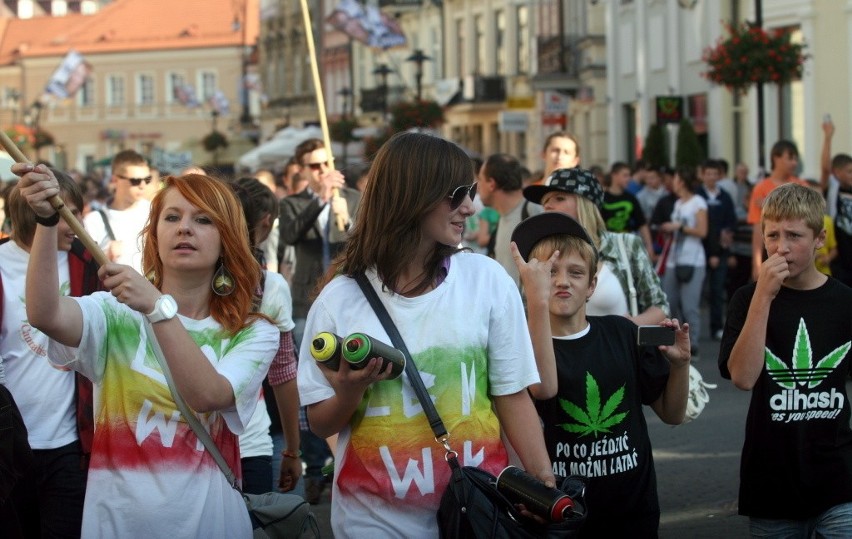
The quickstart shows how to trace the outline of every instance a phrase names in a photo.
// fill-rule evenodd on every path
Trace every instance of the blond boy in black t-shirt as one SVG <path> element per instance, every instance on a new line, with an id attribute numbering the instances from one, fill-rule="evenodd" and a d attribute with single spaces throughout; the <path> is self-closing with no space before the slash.
<path id="1" fill-rule="evenodd" d="M 548 212 L 527 219 L 514 229 L 512 251 L 528 300 L 530 329 L 541 383 L 529 387 L 543 424 L 547 449 L 556 475 L 581 475 L 587 478 L 586 499 L 589 515 L 579 535 L 586 537 L 656 537 L 659 525 L 659 508 L 653 459 L 642 405 L 650 405 L 664 422 L 677 425 L 683 421 L 687 398 L 690 351 L 688 324 L 681 327 L 677 320 L 665 320 L 662 325 L 675 329 L 675 346 L 638 347 L 636 324 L 621 316 L 586 317 L 585 306 L 596 285 L 597 254 L 587 233 L 573 218 L 558 212 Z"/>

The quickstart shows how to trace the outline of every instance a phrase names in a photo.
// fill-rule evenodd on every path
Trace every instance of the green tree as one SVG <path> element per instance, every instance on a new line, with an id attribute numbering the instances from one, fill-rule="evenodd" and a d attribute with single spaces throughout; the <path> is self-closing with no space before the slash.
<path id="1" fill-rule="evenodd" d="M 665 128 L 659 124 L 655 123 L 650 126 L 643 149 L 642 155 L 642 159 L 655 169 L 659 169 L 664 166 L 668 166 L 669 163 Z"/>
<path id="2" fill-rule="evenodd" d="M 684 165 L 697 166 L 704 160 L 703 150 L 693 127 L 690 121 L 684 118 L 680 123 L 677 137 L 676 152 L 675 156 L 676 166 Z"/>

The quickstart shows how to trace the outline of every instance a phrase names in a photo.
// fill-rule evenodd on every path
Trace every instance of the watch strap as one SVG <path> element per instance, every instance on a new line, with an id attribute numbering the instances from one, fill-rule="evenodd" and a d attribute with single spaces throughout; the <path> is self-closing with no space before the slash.
<path id="1" fill-rule="evenodd" d="M 35 222 L 40 225 L 47 227 L 52 227 L 57 225 L 60 219 L 60 216 L 58 212 L 55 212 L 52 216 L 48 217 L 42 217 L 37 214 L 35 216 Z"/>

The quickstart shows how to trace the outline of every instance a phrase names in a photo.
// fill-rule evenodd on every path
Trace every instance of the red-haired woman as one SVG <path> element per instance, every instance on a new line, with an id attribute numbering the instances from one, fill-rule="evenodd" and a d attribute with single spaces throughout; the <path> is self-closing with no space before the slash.
<path id="1" fill-rule="evenodd" d="M 242 496 L 232 488 L 178 411 L 149 343 L 142 317 L 148 317 L 179 393 L 204 424 L 233 470 L 240 470 L 237 437 L 255 409 L 259 387 L 277 346 L 279 332 L 260 315 L 250 313 L 260 273 L 250 250 L 243 210 L 228 186 L 201 174 L 165 179 L 165 187 L 153 200 L 149 220 L 143 232 L 145 243 L 143 266 L 148 279 L 128 266 L 108 263 L 98 271 L 108 291 L 81 298 L 61 296 L 56 268 L 56 213 L 47 199 L 59 192 L 55 176 L 42 165 L 16 164 L 12 170 L 21 176 L 20 189 L 38 217 L 27 276 L 26 295 L 28 321 L 53 339 L 47 356 L 55 363 L 81 372 L 95 383 L 95 436 L 84 508 L 82 537 L 251 537 L 251 527 Z"/>

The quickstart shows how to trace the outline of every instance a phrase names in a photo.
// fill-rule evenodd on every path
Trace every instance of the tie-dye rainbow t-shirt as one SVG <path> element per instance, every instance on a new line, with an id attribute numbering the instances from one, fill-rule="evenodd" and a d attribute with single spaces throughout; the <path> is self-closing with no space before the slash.
<path id="1" fill-rule="evenodd" d="M 74 349 L 51 342 L 50 356 L 54 362 L 73 368 L 91 379 L 95 387 L 95 436 L 84 508 L 82 537 L 251 537 L 251 528 L 242 497 L 228 485 L 222 473 L 177 409 L 159 365 L 150 348 L 140 314 L 117 302 L 111 294 L 102 292 L 77 299 L 83 314 L 83 334 L 79 347 Z M 234 390 L 236 405 L 230 409 L 198 415 L 232 469 L 239 471 L 239 453 L 237 437 L 255 409 L 259 387 L 277 346 L 279 331 L 265 320 L 254 323 L 231 338 L 223 336 L 220 325 L 211 318 L 195 320 L 180 316 L 180 321 L 219 373 L 229 380 Z"/>
<path id="2" fill-rule="evenodd" d="M 463 465 L 477 465 L 496 474 L 507 464 L 507 454 L 500 438 L 500 425 L 492 409 L 491 396 L 514 394 L 539 381 L 518 289 L 500 265 L 484 256 L 462 253 L 452 256 L 447 278 L 435 289 L 419 297 L 407 298 L 383 292 L 374 271 L 367 274 L 401 333 L 449 433 L 451 445 Z M 450 475 L 443 448 L 436 443 L 416 396 L 404 376 L 372 385 L 339 438 L 331 514 L 335 537 L 437 537 L 435 514 Z M 298 379 L 301 401 L 305 406 L 330 398 L 335 393 L 309 354 L 311 336 L 324 330 L 343 336 L 360 331 L 387 343 L 391 342 L 354 279 L 338 277 L 326 286 L 310 310 L 302 343 Z"/>

